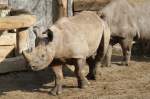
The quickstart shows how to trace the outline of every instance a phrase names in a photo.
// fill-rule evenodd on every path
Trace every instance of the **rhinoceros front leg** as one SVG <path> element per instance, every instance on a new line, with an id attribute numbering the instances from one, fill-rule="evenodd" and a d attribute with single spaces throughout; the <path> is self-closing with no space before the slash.
<path id="1" fill-rule="evenodd" d="M 129 38 L 122 40 L 120 43 L 121 46 L 123 51 L 123 60 L 122 65 L 129 66 L 131 55 L 132 43 L 133 39 L 132 38 Z"/>
<path id="2" fill-rule="evenodd" d="M 51 90 L 51 94 L 54 95 L 58 95 L 62 93 L 62 84 L 63 76 L 62 69 L 62 65 L 57 65 L 59 66 L 52 66 L 52 70 L 54 71 L 56 77 L 55 80 L 55 87 Z"/>
<path id="3" fill-rule="evenodd" d="M 84 88 L 88 87 L 89 83 L 87 79 L 84 75 L 84 71 L 83 68 L 85 65 L 85 59 L 77 59 L 77 64 L 75 66 L 75 73 L 77 77 L 78 85 L 79 88 Z"/>

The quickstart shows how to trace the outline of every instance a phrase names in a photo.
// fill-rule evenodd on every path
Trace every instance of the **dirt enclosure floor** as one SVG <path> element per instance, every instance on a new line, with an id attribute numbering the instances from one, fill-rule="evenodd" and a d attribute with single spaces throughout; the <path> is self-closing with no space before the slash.
<path id="1" fill-rule="evenodd" d="M 63 94 L 59 96 L 53 96 L 48 94 L 48 93 L 52 88 L 54 85 L 54 77 L 50 69 L 47 69 L 43 71 L 37 72 L 21 72 L 11 73 L 3 75 L 0 75 L 0 99 L 150 99 L 150 58 L 136 58 L 132 59 L 131 64 L 129 67 L 118 65 L 121 63 L 116 61 L 121 59 L 120 56 L 114 56 L 113 58 L 113 62 L 112 67 L 106 68 L 99 68 L 99 72 L 100 72 L 98 81 L 90 81 L 91 84 L 90 84 L 89 88 L 85 89 L 78 89 L 77 87 L 76 78 L 75 78 L 71 68 L 64 67 L 66 68 L 64 68 L 65 74 L 64 72 L 65 77 L 64 79 Z M 88 71 L 87 66 L 86 67 L 86 71 Z"/>

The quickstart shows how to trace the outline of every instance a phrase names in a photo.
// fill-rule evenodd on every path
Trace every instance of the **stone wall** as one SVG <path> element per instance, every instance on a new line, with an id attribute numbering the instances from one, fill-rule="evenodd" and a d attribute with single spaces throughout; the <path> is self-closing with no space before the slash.
<path id="1" fill-rule="evenodd" d="M 53 5 L 52 7 L 53 3 L 54 0 L 9 0 L 9 4 L 12 8 L 21 9 L 28 9 L 26 10 L 30 11 L 37 16 L 38 23 L 37 21 L 36 25 L 41 27 L 42 28 L 46 28 L 53 23 L 53 15 L 52 11 Z"/>
<path id="2" fill-rule="evenodd" d="M 54 23 L 53 22 L 57 20 L 58 12 L 58 4 L 57 0 L 8 0 L 8 6 L 9 4 L 12 8 L 17 9 L 25 9 L 31 12 L 35 15 L 37 16 L 37 24 L 36 22 L 35 26 L 38 26 L 40 31 L 38 32 L 40 33 L 44 31 L 50 26 Z M 29 30 L 29 37 L 30 39 L 29 44 L 29 48 L 34 47 L 35 45 L 35 37 L 36 39 L 34 32 L 33 34 L 33 29 L 32 26 Z"/>

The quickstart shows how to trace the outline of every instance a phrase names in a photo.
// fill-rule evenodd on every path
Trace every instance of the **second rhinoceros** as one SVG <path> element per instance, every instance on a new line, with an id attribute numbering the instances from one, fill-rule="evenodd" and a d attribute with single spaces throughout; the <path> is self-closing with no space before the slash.
<path id="1" fill-rule="evenodd" d="M 141 10 L 137 11 L 136 12 L 135 7 L 130 4 L 128 0 L 112 0 L 110 3 L 101 10 L 100 11 L 100 16 L 103 15 L 103 19 L 107 22 L 110 28 L 111 34 L 111 38 L 110 43 L 107 54 L 102 65 L 103 66 L 111 66 L 111 65 L 112 47 L 117 43 L 119 43 L 121 45 L 123 53 L 123 65 L 127 65 L 128 66 L 130 61 L 131 53 L 132 46 L 134 38 L 135 39 L 140 38 L 141 34 L 141 33 L 139 29 L 139 23 L 142 27 L 143 24 L 136 22 L 140 19 L 136 17 L 139 16 L 146 19 L 145 14 L 140 14 L 136 13 L 139 12 Z"/>
<path id="2" fill-rule="evenodd" d="M 62 91 L 62 79 L 63 81 L 62 65 L 67 64 L 71 64 L 75 65 L 75 71 L 77 78 L 78 83 L 78 87 L 83 88 L 87 86 L 88 85 L 88 81 L 84 75 L 83 72 L 83 68 L 85 64 L 86 59 L 96 53 L 99 47 L 101 41 L 103 36 L 103 44 L 104 44 L 103 48 L 105 54 L 107 50 L 107 46 L 109 45 L 110 33 L 110 31 L 107 25 L 96 13 L 88 11 L 84 11 L 72 17 L 65 17 L 60 19 L 45 32 L 49 35 L 48 36 L 49 41 L 47 44 L 44 42 L 38 44 L 37 47 L 30 52 L 25 51 L 23 52 L 24 56 L 31 66 L 33 70 L 40 70 L 46 68 L 50 64 L 56 76 L 56 84 L 54 88 L 51 92 L 52 94 L 56 95 L 61 93 Z M 91 74 L 95 74 L 91 73 L 89 74 Z"/>

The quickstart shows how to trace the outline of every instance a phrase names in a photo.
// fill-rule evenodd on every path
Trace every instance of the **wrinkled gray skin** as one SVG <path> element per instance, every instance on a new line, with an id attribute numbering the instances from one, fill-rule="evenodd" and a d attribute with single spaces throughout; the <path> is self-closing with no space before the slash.
<path id="1" fill-rule="evenodd" d="M 106 56 L 102 66 L 110 66 L 111 64 L 112 46 L 118 43 L 121 45 L 123 52 L 123 57 L 124 55 L 123 61 L 123 65 L 127 65 L 128 66 L 130 61 L 132 44 L 133 39 L 136 38 L 136 40 L 150 40 L 150 9 L 150 2 L 149 0 L 141 2 L 140 4 L 137 3 L 130 5 L 127 0 L 113 0 L 112 2 L 105 7 L 100 11 L 100 14 L 103 14 L 103 17 L 107 22 L 110 27 L 111 33 L 111 38 L 110 42 L 109 49 Z"/>
<path id="2" fill-rule="evenodd" d="M 95 55 L 99 46 L 102 37 L 108 40 L 104 40 L 104 53 L 106 53 L 106 50 L 108 46 L 110 37 L 110 31 L 108 27 L 103 20 L 101 20 L 99 16 L 96 13 L 88 11 L 84 11 L 72 17 L 67 18 L 67 17 L 62 18 L 57 21 L 53 26 L 48 29 L 45 33 L 49 34 L 48 35 L 49 42 L 46 44 L 45 42 L 41 41 L 40 41 L 35 49 L 32 49 L 32 52 L 23 51 L 24 56 L 31 66 L 32 69 L 38 71 L 36 70 L 41 70 L 45 68 L 50 64 L 56 76 L 56 81 L 54 89 L 50 92 L 54 95 L 61 94 L 62 92 L 62 79 L 63 81 L 62 65 L 68 64 L 72 64 L 75 65 L 75 73 L 77 77 L 78 85 L 78 87 L 83 88 L 87 87 L 88 83 L 89 84 L 87 79 L 86 78 L 83 74 L 83 68 L 85 64 L 86 59 L 91 56 Z M 93 77 L 94 73 L 95 73 L 94 68 L 88 76 Z"/>

